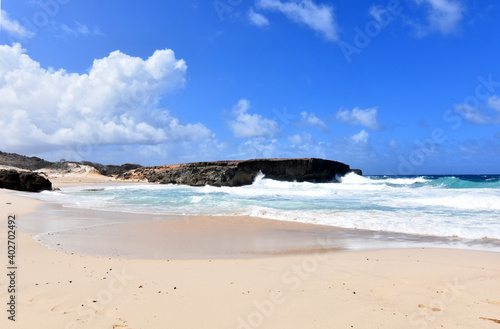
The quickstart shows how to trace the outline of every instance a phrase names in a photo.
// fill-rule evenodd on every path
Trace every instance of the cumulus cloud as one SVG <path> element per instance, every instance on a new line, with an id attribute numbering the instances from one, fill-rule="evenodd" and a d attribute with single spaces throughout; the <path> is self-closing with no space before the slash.
<path id="1" fill-rule="evenodd" d="M 379 130 L 380 126 L 377 120 L 377 115 L 378 111 L 377 107 L 362 109 L 356 107 L 351 111 L 346 109 L 342 110 L 342 109 L 337 112 L 336 117 L 338 120 L 342 121 L 351 125 L 362 125 L 370 129 L 375 130 Z"/>
<path id="2" fill-rule="evenodd" d="M 325 132 L 329 132 L 329 128 L 327 124 L 313 113 L 304 112 L 300 112 L 301 118 L 300 123 L 304 125 L 308 125 L 313 127 L 321 131 Z"/>
<path id="3" fill-rule="evenodd" d="M 279 157 L 281 147 L 277 139 L 271 139 L 271 140 L 261 137 L 248 140 L 238 146 L 238 153 L 236 156 L 239 158 L 270 158 Z"/>
<path id="4" fill-rule="evenodd" d="M 369 134 L 364 130 L 363 130 L 359 132 L 359 133 L 352 136 L 351 135 L 351 140 L 356 143 L 364 144 L 368 142 L 369 138 Z"/>
<path id="5" fill-rule="evenodd" d="M 260 9 L 279 12 L 285 15 L 289 19 L 299 24 L 303 24 L 316 31 L 322 34 L 327 40 L 334 41 L 338 40 L 337 26 L 335 20 L 333 7 L 326 5 L 317 5 L 311 0 L 294 0 L 286 2 L 283 2 L 279 0 L 258 0 L 257 5 Z"/>
<path id="6" fill-rule="evenodd" d="M 456 105 L 454 111 L 462 115 L 469 122 L 476 125 L 491 125 L 500 124 L 500 99 L 497 95 L 493 95 L 486 100 L 486 104 L 479 107 L 475 107 L 468 104 L 462 104 Z"/>
<path id="7" fill-rule="evenodd" d="M 414 24 L 417 28 L 417 32 L 422 35 L 424 35 L 432 31 L 437 31 L 443 34 L 449 34 L 455 31 L 463 17 L 464 8 L 462 6 L 458 1 L 454 0 L 414 0 L 415 3 L 420 6 L 425 6 L 427 10 L 427 18 L 428 22 L 427 25 L 422 25 Z"/>
<path id="8" fill-rule="evenodd" d="M 6 11 L 0 9 L 0 30 L 5 31 L 10 34 L 17 37 L 24 38 L 29 38 L 35 35 L 34 33 L 25 27 L 20 24 L 17 20 L 11 19 Z"/>
<path id="9" fill-rule="evenodd" d="M 298 145 L 311 144 L 313 141 L 312 135 L 306 132 L 302 132 L 301 134 L 292 135 L 287 137 L 287 139 L 290 143 L 294 145 Z"/>
<path id="10" fill-rule="evenodd" d="M 277 122 L 257 114 L 248 114 L 247 112 L 250 107 L 250 103 L 247 99 L 242 99 L 232 108 L 232 114 L 235 118 L 235 120 L 229 121 L 228 125 L 234 136 L 238 138 L 270 137 L 274 137 L 278 135 L 280 131 L 279 126 Z"/>
<path id="11" fill-rule="evenodd" d="M 158 50 L 146 60 L 129 56 L 118 51 L 113 52 L 107 57 L 95 60 L 87 74 L 68 73 L 64 70 L 45 69 L 40 67 L 39 63 L 29 57 L 18 43 L 11 46 L 0 46 L 0 138 L 5 146 L 12 151 L 28 153 L 49 151 L 63 147 L 77 148 L 82 145 L 141 144 L 149 144 L 182 141 L 198 141 L 213 135 L 202 123 L 183 124 L 168 112 L 157 108 L 160 96 L 184 85 L 187 66 L 183 60 L 177 60 L 172 50 Z"/>
<path id="12" fill-rule="evenodd" d="M 261 14 L 256 12 L 252 9 L 251 8 L 248 14 L 248 17 L 251 23 L 257 26 L 262 27 L 267 26 L 269 25 L 269 21 L 266 17 Z"/>

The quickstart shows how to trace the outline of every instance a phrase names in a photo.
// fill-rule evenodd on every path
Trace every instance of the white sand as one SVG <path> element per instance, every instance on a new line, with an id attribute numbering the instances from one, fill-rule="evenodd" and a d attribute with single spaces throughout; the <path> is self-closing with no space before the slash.
<path id="1" fill-rule="evenodd" d="M 7 320 L 7 275 L 0 275 L 0 301 L 5 310 L 0 313 L 0 328 L 131 328 L 135 329 L 176 328 L 443 328 L 500 328 L 493 320 L 500 319 L 500 253 L 438 249 L 384 250 L 361 252 L 312 253 L 274 257 L 241 259 L 167 260 L 133 260 L 68 254 L 51 250 L 35 242 L 29 234 L 20 232 L 17 237 L 18 252 L 17 313 L 15 323 Z M 33 199 L 18 197 L 0 190 L 0 235 L 2 243 L 0 267 L 6 272 L 7 255 L 5 222 L 9 213 L 17 213 L 19 222 L 23 220 L 23 215 L 35 209 L 41 203 Z"/>

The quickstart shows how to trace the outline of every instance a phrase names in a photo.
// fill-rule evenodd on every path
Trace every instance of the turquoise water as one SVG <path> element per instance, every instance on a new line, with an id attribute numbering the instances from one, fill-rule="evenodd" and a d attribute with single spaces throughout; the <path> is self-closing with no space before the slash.
<path id="1" fill-rule="evenodd" d="M 43 200 L 61 203 L 69 207 L 153 214 L 218 215 L 242 215 L 341 227 L 426 235 L 480 239 L 485 238 L 500 239 L 500 176 L 485 175 L 477 176 L 371 176 L 363 177 L 349 173 L 340 183 L 313 183 L 281 182 L 267 179 L 262 175 L 258 176 L 253 185 L 238 187 L 195 187 L 172 185 L 126 185 L 114 186 L 104 185 L 92 190 L 84 187 L 69 187 L 59 191 L 42 192 L 39 196 Z"/>

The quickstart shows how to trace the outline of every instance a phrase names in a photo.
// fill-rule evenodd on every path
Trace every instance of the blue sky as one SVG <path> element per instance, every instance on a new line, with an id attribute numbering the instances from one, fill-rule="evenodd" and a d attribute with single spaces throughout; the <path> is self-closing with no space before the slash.
<path id="1" fill-rule="evenodd" d="M 28 0 L 17 1 L 2 0 L 0 29 L 0 150 L 38 156 L 53 160 L 87 160 L 110 164 L 129 162 L 151 165 L 210 160 L 280 157 L 320 157 L 344 162 L 369 174 L 423 174 L 500 173 L 500 10 L 500 4 L 494 1 L 462 0 L 321 1 L 305 0 L 127 1 Z"/>

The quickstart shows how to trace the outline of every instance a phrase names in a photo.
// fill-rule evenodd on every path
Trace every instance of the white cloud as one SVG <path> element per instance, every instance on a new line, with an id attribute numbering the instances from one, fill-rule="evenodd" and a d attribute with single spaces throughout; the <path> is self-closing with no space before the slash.
<path id="1" fill-rule="evenodd" d="M 238 146 L 238 154 L 235 156 L 241 159 L 248 158 L 270 158 L 279 157 L 281 147 L 277 139 L 271 139 L 271 140 L 264 138 L 260 137 L 245 141 L 244 143 Z"/>
<path id="2" fill-rule="evenodd" d="M 428 22 L 427 26 L 417 25 L 418 33 L 424 35 L 431 31 L 438 31 L 443 34 L 449 34 L 456 31 L 461 20 L 462 21 L 464 9 L 458 1 L 454 0 L 413 0 L 419 5 L 423 5 L 427 7 L 427 18 Z"/>
<path id="3" fill-rule="evenodd" d="M 69 73 L 63 70 L 43 69 L 40 64 L 29 57 L 18 43 L 12 46 L 0 46 L 0 94 L 0 138 L 9 150 L 22 153 L 45 152 L 66 147 L 77 149 L 83 146 L 122 144 L 148 144 L 184 141 L 195 142 L 212 136 L 210 130 L 200 123 L 190 124 L 183 124 L 169 113 L 158 108 L 159 96 L 167 92 L 184 86 L 187 67 L 183 60 L 177 60 L 172 50 L 158 50 L 147 60 L 129 56 L 118 51 L 113 52 L 107 57 L 95 60 L 87 74 Z"/>
<path id="4" fill-rule="evenodd" d="M 481 111 L 474 107 L 467 104 L 459 104 L 454 109 L 456 113 L 459 113 L 463 115 L 466 120 L 474 124 L 483 125 L 487 125 L 488 123 L 488 119 Z"/>
<path id="5" fill-rule="evenodd" d="M 497 95 L 493 95 L 488 98 L 485 105 L 476 108 L 468 104 L 462 104 L 456 105 L 454 111 L 459 114 L 463 115 L 466 120 L 473 124 L 480 125 L 491 125 L 500 124 L 500 99 Z"/>
<path id="6" fill-rule="evenodd" d="M 346 109 L 344 110 L 339 110 L 336 115 L 336 118 L 351 125 L 362 125 L 370 129 L 377 130 L 381 127 L 377 121 L 377 114 L 378 110 L 377 107 L 362 109 L 357 107 L 350 111 Z"/>
<path id="7" fill-rule="evenodd" d="M 492 109 L 500 112 L 500 99 L 497 95 L 493 95 L 487 99 L 487 103 L 488 107 Z"/>
<path id="8" fill-rule="evenodd" d="M 317 5 L 311 0 L 294 0 L 286 2 L 282 2 L 279 0 L 258 0 L 257 5 L 260 9 L 280 12 L 296 23 L 304 24 L 314 30 L 323 34 L 326 39 L 333 41 L 338 40 L 337 28 L 335 20 L 333 8 L 327 5 Z"/>
<path id="9" fill-rule="evenodd" d="M 34 36 L 34 33 L 25 27 L 20 24 L 17 20 L 11 19 L 6 11 L 0 9 L 0 30 L 5 31 L 10 34 L 22 38 L 29 38 Z"/>
<path id="10" fill-rule="evenodd" d="M 390 139 L 392 140 L 389 140 L 389 146 L 394 149 L 398 149 L 400 146 L 399 142 L 394 139 Z"/>
<path id="11" fill-rule="evenodd" d="M 249 19 L 251 23 L 257 26 L 262 27 L 267 26 L 269 25 L 269 21 L 266 17 L 259 13 L 257 13 L 252 9 L 250 9 L 248 16 Z"/>
<path id="12" fill-rule="evenodd" d="M 287 139 L 290 143 L 294 145 L 298 145 L 311 144 L 313 140 L 312 135 L 308 133 L 304 132 L 303 133 L 290 136 L 287 137 Z"/>
<path id="13" fill-rule="evenodd" d="M 89 30 L 87 26 L 76 22 L 76 26 L 74 28 L 70 28 L 69 26 L 65 24 L 61 24 L 61 29 L 65 32 L 70 35 L 76 36 L 81 35 L 85 35 L 89 34 Z"/>
<path id="14" fill-rule="evenodd" d="M 325 132 L 329 132 L 329 128 L 327 124 L 322 120 L 317 117 L 314 113 L 302 112 L 300 114 L 302 118 L 300 122 L 302 124 L 308 125 L 313 127 L 321 131 Z"/>
<path id="15" fill-rule="evenodd" d="M 250 107 L 250 102 L 245 99 L 241 99 L 233 108 L 231 113 L 237 118 L 229 122 L 229 127 L 235 137 L 240 138 L 269 137 L 273 137 L 277 136 L 280 130 L 278 123 L 270 119 L 265 118 L 258 114 L 248 114 L 247 112 Z"/>
<path id="16" fill-rule="evenodd" d="M 97 27 L 91 30 L 87 26 L 76 21 L 74 27 L 71 27 L 65 24 L 61 24 L 61 29 L 67 34 L 76 37 L 81 35 L 85 36 L 90 35 L 104 35 L 101 30 Z"/>
<path id="17" fill-rule="evenodd" d="M 351 135 L 351 140 L 356 143 L 359 143 L 364 144 L 368 142 L 369 138 L 369 134 L 364 130 L 363 130 L 359 132 L 359 133 L 352 136 Z"/>

